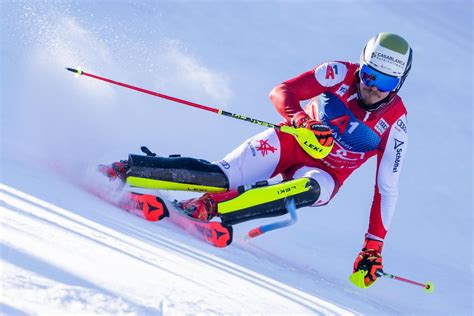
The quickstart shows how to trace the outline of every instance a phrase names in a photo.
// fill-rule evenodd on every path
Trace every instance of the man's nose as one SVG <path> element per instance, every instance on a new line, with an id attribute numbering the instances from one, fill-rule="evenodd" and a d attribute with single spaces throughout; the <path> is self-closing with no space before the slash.
<path id="1" fill-rule="evenodd" d="M 369 87 L 370 91 L 374 92 L 378 92 L 379 91 L 377 87 L 375 86 L 371 86 Z"/>

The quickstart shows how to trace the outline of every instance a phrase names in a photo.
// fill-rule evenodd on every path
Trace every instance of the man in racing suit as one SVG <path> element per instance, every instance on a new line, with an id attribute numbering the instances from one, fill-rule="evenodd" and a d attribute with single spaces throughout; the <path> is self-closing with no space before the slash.
<path id="1" fill-rule="evenodd" d="M 362 249 L 354 263 L 354 272 L 362 270 L 366 272 L 363 280 L 366 287 L 372 285 L 379 276 L 383 267 L 381 254 L 384 240 L 391 222 L 397 199 L 399 178 L 408 143 L 406 109 L 398 93 L 411 68 L 412 51 L 408 43 L 400 36 L 390 33 L 380 33 L 369 41 L 362 52 L 359 64 L 342 61 L 324 63 L 276 86 L 270 93 L 270 98 L 276 109 L 285 120 L 282 125 L 312 130 L 320 143 L 333 146 L 328 155 L 321 159 L 316 159 L 306 152 L 293 135 L 272 128 L 250 138 L 221 160 L 213 163 L 196 160 L 191 164 L 186 160 L 163 160 L 160 166 L 174 166 L 175 170 L 182 169 L 183 164 L 189 164 L 189 175 L 206 173 L 216 175 L 202 180 L 200 184 L 221 186 L 225 192 L 206 193 L 201 197 L 180 202 L 183 208 L 189 210 L 193 217 L 204 220 L 217 216 L 232 223 L 236 223 L 260 217 L 281 215 L 285 213 L 284 207 L 271 199 L 243 203 L 242 209 L 227 213 L 219 207 L 222 203 L 236 198 L 244 192 L 243 186 L 256 183 L 281 175 L 284 182 L 307 177 L 307 186 L 313 188 L 298 200 L 297 206 L 322 206 L 330 201 L 350 174 L 373 156 L 377 156 L 377 167 L 374 196 L 370 212 L 370 221 Z M 116 171 L 127 171 L 128 176 L 141 167 L 136 161 L 134 166 L 119 166 Z M 256 185 L 249 190 L 260 190 L 262 185 Z M 187 181 L 172 178 L 172 181 L 183 182 Z M 306 101 L 305 105 L 301 108 L 300 101 Z M 215 179 L 221 179 L 218 185 Z"/>

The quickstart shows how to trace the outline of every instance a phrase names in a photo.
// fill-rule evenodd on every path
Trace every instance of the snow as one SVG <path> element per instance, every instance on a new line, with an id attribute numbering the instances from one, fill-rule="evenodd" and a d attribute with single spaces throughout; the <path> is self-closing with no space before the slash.
<path id="1" fill-rule="evenodd" d="M 9 1 L 1 3 L 1 56 L 0 283 L 0 313 L 8 315 L 51 314 L 350 314 L 471 315 L 473 311 L 472 214 L 472 3 L 468 1 L 311 1 L 258 1 L 82 2 Z M 414 49 L 414 67 L 401 92 L 409 112 L 410 148 L 401 178 L 399 202 L 383 253 L 386 272 L 423 282 L 434 281 L 437 290 L 429 295 L 419 288 L 384 278 L 367 290 L 356 289 L 348 280 L 354 258 L 360 249 L 367 224 L 375 174 L 373 160 L 353 174 L 328 207 L 300 209 L 298 224 L 251 240 L 243 239 L 247 231 L 272 219 L 264 219 L 236 225 L 234 244 L 219 250 L 185 233 L 170 222 L 151 223 L 108 204 L 82 190 L 81 185 L 94 180 L 92 170 L 97 164 L 124 158 L 144 145 L 163 155 L 175 153 L 212 160 L 220 158 L 251 135 L 261 131 L 261 127 L 215 115 L 86 78 L 76 78 L 63 68 L 80 66 L 86 71 L 218 108 L 272 122 L 281 120 L 268 99 L 268 92 L 276 84 L 327 60 L 357 60 L 364 43 L 379 31 L 392 31 L 407 37 Z"/>

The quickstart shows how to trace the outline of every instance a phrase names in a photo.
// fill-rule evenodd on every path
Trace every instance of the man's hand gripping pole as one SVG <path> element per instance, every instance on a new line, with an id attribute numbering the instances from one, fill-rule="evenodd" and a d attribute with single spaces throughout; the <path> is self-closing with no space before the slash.
<path id="1" fill-rule="evenodd" d="M 422 283 L 404 278 L 387 273 L 382 270 L 378 273 L 379 277 L 384 277 L 417 286 L 424 288 L 426 293 L 432 293 L 434 290 L 434 284 L 431 282 Z M 349 278 L 351 282 L 355 285 L 360 288 L 366 288 L 370 287 L 373 283 L 371 285 L 367 286 L 364 281 L 365 276 L 368 272 L 361 269 L 353 273 Z"/>

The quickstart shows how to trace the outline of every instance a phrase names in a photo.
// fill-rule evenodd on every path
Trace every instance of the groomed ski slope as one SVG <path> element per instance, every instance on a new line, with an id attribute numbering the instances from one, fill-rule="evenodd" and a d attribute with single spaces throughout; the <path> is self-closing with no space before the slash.
<path id="1" fill-rule="evenodd" d="M 140 2 L 100 3 L 87 2 L 54 4 L 27 2 L 1 2 L 1 56 L 0 313 L 8 315 L 43 314 L 245 314 L 349 314 L 472 315 L 472 274 L 472 3 L 468 1 L 436 2 L 347 2 L 343 1 L 287 2 Z M 300 209 L 297 225 L 248 241 L 243 238 L 247 231 L 271 219 L 236 225 L 234 244 L 219 250 L 188 235 L 170 222 L 150 223 L 108 204 L 85 192 L 80 186 L 98 181 L 92 169 L 99 163 L 121 159 L 145 145 L 162 155 L 178 153 L 210 160 L 218 159 L 262 128 L 84 78 L 76 78 L 63 68 L 80 66 L 87 71 L 182 98 L 272 122 L 281 120 L 266 96 L 272 86 L 328 60 L 357 60 L 364 43 L 379 31 L 393 31 L 405 36 L 412 44 L 415 53 L 413 69 L 401 92 L 409 112 L 409 151 L 401 178 L 399 201 L 383 254 L 386 272 L 421 281 L 434 281 L 437 290 L 429 296 L 418 288 L 390 280 L 380 280 L 371 289 L 359 290 L 347 281 L 366 230 L 375 174 L 373 160 L 353 174 L 328 207 Z"/>
<path id="2" fill-rule="evenodd" d="M 293 313 L 352 314 L 350 309 L 301 289 L 304 280 L 311 272 L 300 272 L 295 267 L 285 266 L 285 261 L 277 260 L 242 242 L 227 250 L 216 249 L 192 238 L 166 221 L 157 226 L 121 211 L 46 174 L 38 174 L 42 180 L 30 187 L 36 187 L 46 182 L 49 190 L 55 189 L 68 198 L 51 201 L 51 196 L 44 200 L 41 190 L 36 190 L 34 196 L 8 185 L 1 186 L 3 236 L 2 241 L 2 267 L 5 271 L 3 308 L 6 312 L 13 311 L 48 313 L 53 311 L 62 312 L 123 313 L 151 314 L 162 313 L 244 313 L 250 311 L 264 314 L 268 312 Z M 284 274 L 297 282 L 293 283 L 277 278 L 278 274 Z M 335 286 L 330 282 L 323 280 L 328 286 Z M 81 201 L 80 206 L 70 200 Z M 26 296 L 27 300 L 15 300 Z"/>

